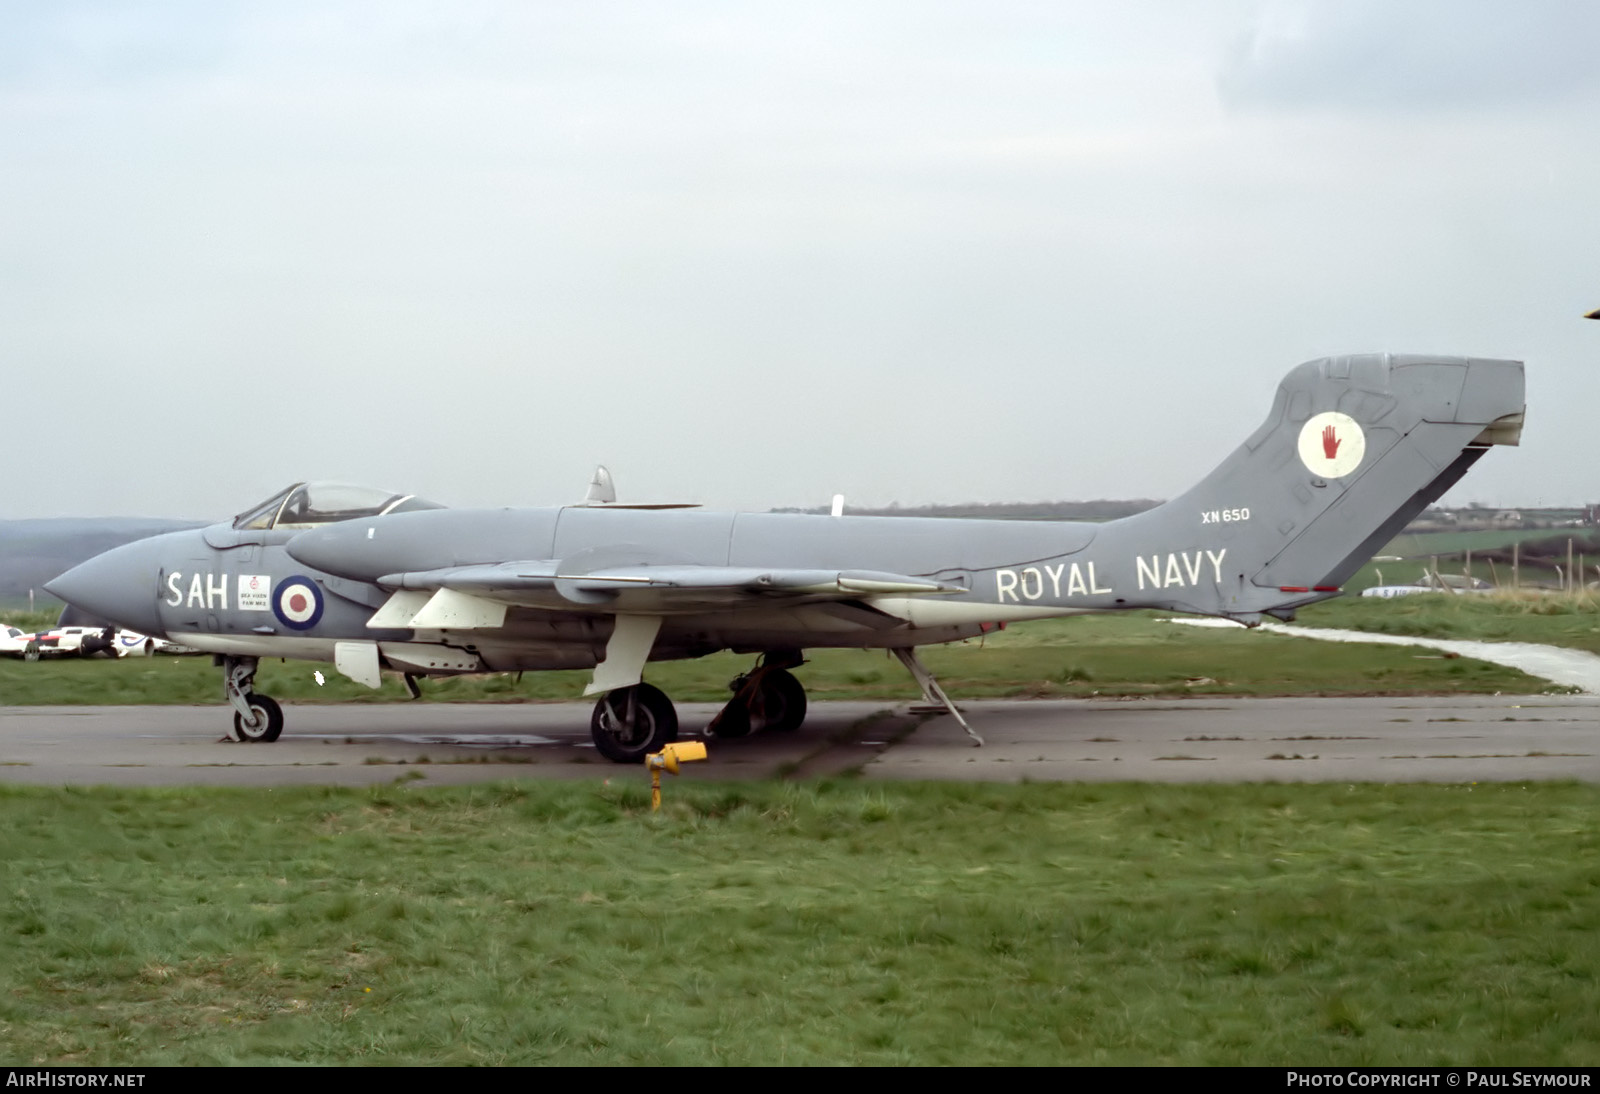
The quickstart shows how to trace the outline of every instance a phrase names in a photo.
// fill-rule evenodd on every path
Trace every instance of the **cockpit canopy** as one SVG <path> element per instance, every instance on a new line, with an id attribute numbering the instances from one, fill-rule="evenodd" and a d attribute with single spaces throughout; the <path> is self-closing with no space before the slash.
<path id="1" fill-rule="evenodd" d="M 237 516 L 231 526 L 236 530 L 302 529 L 347 520 L 403 512 L 445 508 L 440 504 L 409 494 L 398 494 L 371 487 L 329 482 L 305 482 L 292 485 Z"/>

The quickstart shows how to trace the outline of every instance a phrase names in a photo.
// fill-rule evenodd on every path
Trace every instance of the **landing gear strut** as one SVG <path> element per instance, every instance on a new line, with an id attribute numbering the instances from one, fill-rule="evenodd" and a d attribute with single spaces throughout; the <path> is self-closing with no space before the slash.
<path id="1" fill-rule="evenodd" d="M 279 704 L 268 696 L 255 694 L 251 689 L 258 664 L 258 658 L 224 656 L 219 659 L 224 671 L 224 692 L 229 704 L 234 708 L 233 727 L 228 738 L 234 741 L 268 743 L 278 740 L 283 727 L 283 715 Z"/>
<path id="2" fill-rule="evenodd" d="M 892 652 L 905 666 L 915 679 L 922 691 L 924 703 L 931 708 L 941 708 L 953 716 L 976 746 L 984 745 L 983 738 L 974 731 L 917 655 L 913 647 L 893 647 Z"/>
<path id="3" fill-rule="evenodd" d="M 641 683 L 612 690 L 597 701 L 591 720 L 591 735 L 596 748 L 606 758 L 618 763 L 641 764 L 648 754 L 659 751 L 667 744 L 677 739 L 678 731 L 677 715 L 669 697 L 652 685 Z"/>
<path id="4" fill-rule="evenodd" d="M 804 662 L 800 650 L 768 651 L 763 655 L 752 672 L 738 676 L 729 684 L 733 696 L 707 727 L 707 735 L 726 738 L 743 737 L 754 731 L 764 729 L 790 733 L 798 729 L 806 717 L 807 703 L 804 688 L 788 670 Z"/>

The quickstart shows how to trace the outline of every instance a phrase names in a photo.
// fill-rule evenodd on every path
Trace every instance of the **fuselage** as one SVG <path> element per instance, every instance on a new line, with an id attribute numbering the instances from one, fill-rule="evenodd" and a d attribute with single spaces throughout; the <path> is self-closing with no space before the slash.
<path id="1" fill-rule="evenodd" d="M 516 559 L 561 561 L 569 568 L 590 569 L 611 563 L 887 572 L 931 579 L 965 590 L 931 597 L 869 596 L 849 601 L 746 603 L 723 610 L 668 610 L 651 659 L 699 656 L 720 649 L 910 646 L 977 636 L 1005 622 L 1127 607 L 1132 593 L 1143 604 L 1159 591 L 1167 601 L 1198 585 L 1216 585 L 1227 548 L 1121 557 L 1092 549 L 1101 526 L 1086 523 L 986 521 L 564 507 L 539 509 L 431 510 L 347 521 L 308 530 L 240 530 L 224 524 L 150 538 L 107 553 L 58 580 L 59 593 L 137 629 L 215 653 L 332 661 L 340 640 L 369 640 L 404 649 L 404 663 L 417 670 L 584 668 L 597 663 L 613 627 L 611 614 L 574 605 L 513 608 L 500 628 L 464 631 L 369 627 L 368 622 L 390 597 L 393 576 Z M 443 660 L 429 666 L 415 646 L 440 646 Z"/>

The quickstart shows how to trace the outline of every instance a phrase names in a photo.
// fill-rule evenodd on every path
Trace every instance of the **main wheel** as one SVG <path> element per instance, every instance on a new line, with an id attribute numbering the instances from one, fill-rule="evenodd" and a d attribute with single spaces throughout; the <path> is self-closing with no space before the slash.
<path id="1" fill-rule="evenodd" d="M 280 705 L 270 697 L 250 692 L 245 697 L 251 709 L 252 720 L 247 723 L 237 711 L 234 715 L 234 728 L 237 737 L 243 742 L 268 743 L 278 740 L 282 730 L 284 720 Z"/>
<path id="2" fill-rule="evenodd" d="M 41 656 L 40 648 L 37 641 L 30 641 L 25 646 L 23 655 L 23 659 L 27 662 L 36 662 L 40 660 Z"/>
<path id="3" fill-rule="evenodd" d="M 803 687 L 791 673 L 781 669 L 762 670 L 757 689 L 753 695 L 743 696 L 736 693 L 743 690 L 746 677 L 738 677 L 732 685 L 736 695 L 717 716 L 713 729 L 714 735 L 721 738 L 739 738 L 761 730 L 791 732 L 799 728 L 806 716 L 807 700 Z"/>
<path id="4" fill-rule="evenodd" d="M 678 738 L 677 714 L 669 697 L 652 685 L 642 683 L 612 691 L 597 701 L 591 720 L 591 735 L 597 751 L 615 763 L 641 764 L 645 757 Z"/>
<path id="5" fill-rule="evenodd" d="M 781 732 L 793 732 L 801 726 L 807 714 L 807 698 L 803 687 L 797 679 L 786 670 L 775 669 L 768 672 L 762 679 L 761 696 L 764 728 Z"/>
<path id="6" fill-rule="evenodd" d="M 740 696 L 749 678 L 747 674 L 741 674 L 730 681 L 729 688 L 734 695 L 708 726 L 706 732 L 708 736 L 731 739 L 747 736 L 752 728 L 748 701 Z"/>
<path id="7" fill-rule="evenodd" d="M 721 710 L 714 720 L 714 724 L 706 728 L 707 736 L 729 739 L 740 738 L 748 735 L 752 730 L 750 714 L 747 705 L 741 700 L 733 699 Z"/>

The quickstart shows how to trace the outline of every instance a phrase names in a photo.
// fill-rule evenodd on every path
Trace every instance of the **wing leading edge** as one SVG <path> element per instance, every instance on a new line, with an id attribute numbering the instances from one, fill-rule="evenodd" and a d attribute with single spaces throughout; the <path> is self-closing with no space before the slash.
<path id="1" fill-rule="evenodd" d="M 679 614 L 750 607 L 856 599 L 877 596 L 915 597 L 958 594 L 968 591 L 958 584 L 881 571 L 753 568 L 680 564 L 615 566 L 584 573 L 567 573 L 557 560 L 463 566 L 387 575 L 377 580 L 392 596 L 368 622 L 368 627 L 491 628 L 502 626 L 507 607 L 614 614 Z"/>

